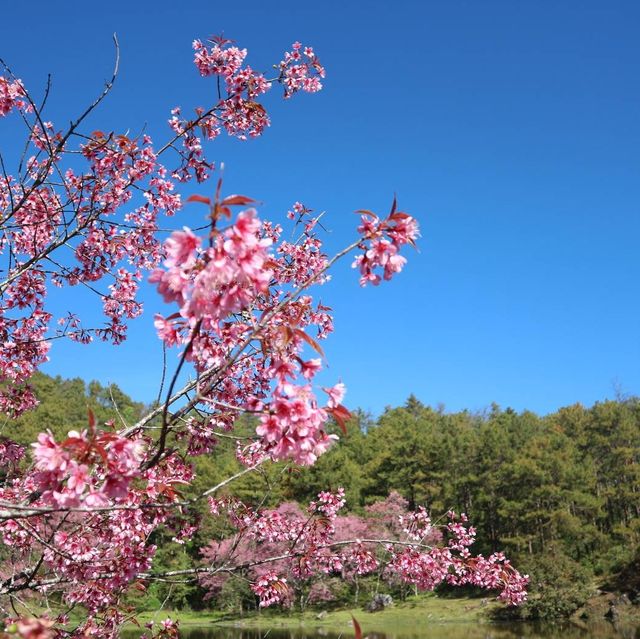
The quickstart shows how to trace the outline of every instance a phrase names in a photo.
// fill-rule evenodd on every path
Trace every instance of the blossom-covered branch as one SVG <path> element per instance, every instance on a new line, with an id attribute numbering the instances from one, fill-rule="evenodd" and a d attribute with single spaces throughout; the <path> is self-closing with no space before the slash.
<path id="1" fill-rule="evenodd" d="M 331 387 L 320 387 L 316 379 L 326 362 L 321 344 L 333 331 L 331 308 L 313 299 L 314 288 L 327 282 L 334 263 L 353 252 L 362 286 L 391 279 L 405 267 L 403 251 L 420 237 L 416 220 L 393 204 L 387 216 L 363 210 L 353 240 L 332 258 L 324 252 L 319 214 L 297 201 L 283 217 L 295 232 L 288 241 L 282 224 L 261 219 L 251 197 L 224 194 L 221 179 L 211 195 L 191 195 L 186 203 L 204 207 L 203 224 L 192 230 L 178 221 L 183 204 L 177 187 L 191 180 L 204 183 L 216 167 L 205 158 L 204 145 L 224 133 L 243 139 L 261 135 L 270 122 L 261 98 L 277 82 L 288 99 L 299 91 L 318 92 L 325 72 L 313 48 L 296 43 L 283 56 L 272 79 L 246 65 L 247 51 L 220 37 L 193 42 L 195 64 L 201 76 L 215 78 L 219 100 L 187 117 L 178 106 L 170 113 L 170 141 L 156 147 L 147 132 L 132 136 L 102 131 L 80 132 L 80 126 L 108 93 L 118 70 L 97 100 L 65 130 L 57 130 L 8 66 L 0 80 L 0 115 L 26 126 L 28 153 L 11 174 L 0 155 L 0 254 L 5 261 L 0 273 L 0 410 L 14 417 L 36 405 L 28 380 L 47 358 L 52 340 L 64 337 L 86 344 L 97 338 L 119 345 L 126 338 L 127 323 L 143 313 L 136 294 L 146 277 L 168 307 L 153 320 L 164 350 L 175 349 L 177 362 L 163 399 L 135 424 L 99 424 L 89 410 L 87 427 L 60 438 L 41 432 L 29 452 L 8 438 L 0 438 L 4 470 L 0 486 L 0 533 L 10 569 L 0 571 L 0 594 L 8 597 L 6 632 L 23 637 L 84 636 L 113 637 L 128 617 L 121 603 L 129 588 L 155 580 L 197 577 L 212 592 L 228 573 L 247 574 L 261 605 L 287 601 L 290 582 L 327 574 L 356 575 L 379 570 L 426 589 L 443 582 L 495 588 L 512 604 L 523 600 L 525 581 L 501 555 L 472 557 L 468 549 L 475 535 L 464 518 L 451 514 L 445 528 L 435 529 L 426 511 L 406 512 L 393 525 L 364 527 L 356 536 L 341 530 L 343 493 L 322 492 L 305 512 L 266 510 L 225 495 L 232 482 L 273 461 L 310 465 L 339 439 L 334 425 L 344 432 L 350 414 L 343 404 L 345 385 L 337 379 Z M 168 533 L 178 545 L 194 538 L 202 518 L 195 506 L 209 497 L 209 517 L 227 516 L 238 533 L 231 539 L 211 543 L 203 552 L 208 564 L 171 571 L 154 570 L 157 535 Z M 216 454 L 220 437 L 231 437 L 241 416 L 254 418 L 255 432 L 237 443 L 236 457 L 245 468 L 194 495 L 195 456 Z M 57 318 L 46 308 L 50 288 L 81 285 L 99 296 L 107 325 L 87 327 L 74 311 Z M 83 606 L 87 620 L 74 628 L 63 611 L 55 618 L 37 619 L 11 611 L 20 592 L 44 597 L 53 592 L 67 607 Z M 166 624 L 157 636 L 175 636 L 175 625 Z M 187 367 L 194 377 L 175 391 Z"/>

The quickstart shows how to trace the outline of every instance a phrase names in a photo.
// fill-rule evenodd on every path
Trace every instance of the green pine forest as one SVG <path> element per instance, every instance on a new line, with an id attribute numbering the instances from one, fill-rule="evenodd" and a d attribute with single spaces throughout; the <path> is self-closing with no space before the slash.
<path id="1" fill-rule="evenodd" d="M 425 405 L 411 395 L 403 406 L 388 408 L 377 420 L 357 411 L 340 442 L 310 468 L 291 468 L 281 464 L 270 465 L 262 474 L 243 477 L 228 489 L 244 500 L 273 505 L 286 501 L 308 502 L 321 490 L 345 487 L 348 508 L 355 514 L 396 490 L 413 506 L 426 505 L 434 519 L 450 509 L 467 513 L 477 532 L 476 552 L 488 553 L 502 549 L 518 569 L 531 575 L 530 602 L 513 614 L 533 618 L 567 616 L 576 610 L 596 589 L 626 592 L 631 599 L 640 598 L 640 398 L 631 397 L 599 402 L 588 408 L 576 403 L 545 416 L 493 406 L 481 413 L 465 411 L 452 413 Z M 86 427 L 88 406 L 93 410 L 100 424 L 109 420 L 134 422 L 146 407 L 128 397 L 117 387 L 37 374 L 33 382 L 42 404 L 16 421 L 4 421 L 0 434 L 26 444 L 35 440 L 38 432 L 50 428 L 58 437 L 70 430 Z M 146 593 L 133 596 L 132 605 L 150 610 L 164 602 L 173 608 L 245 610 L 252 605 L 242 584 L 228 584 L 216 600 L 206 600 L 197 585 L 151 585 Z M 216 453 L 194 459 L 198 476 L 190 491 L 200 492 L 240 469 L 234 455 L 234 437 L 250 435 L 254 426 L 244 419 L 230 440 L 222 439 Z M 211 539 L 220 539 L 228 533 L 222 525 L 205 517 L 200 531 L 187 545 L 163 544 L 161 532 L 154 541 L 159 547 L 156 565 L 170 569 L 186 567 L 199 559 L 199 550 Z M 345 589 L 343 605 L 349 604 L 351 595 Z M 392 594 L 404 597 L 406 590 Z"/>

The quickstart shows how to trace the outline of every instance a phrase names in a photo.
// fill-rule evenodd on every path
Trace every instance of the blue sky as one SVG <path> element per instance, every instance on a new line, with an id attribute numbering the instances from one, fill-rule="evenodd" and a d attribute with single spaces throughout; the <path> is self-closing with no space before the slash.
<path id="1" fill-rule="evenodd" d="M 336 332 L 326 346 L 331 371 L 322 381 L 340 378 L 348 385 L 348 405 L 378 413 L 413 393 L 426 403 L 479 410 L 492 402 L 543 413 L 577 401 L 589 404 L 615 393 L 640 393 L 640 312 L 638 246 L 640 231 L 640 79 L 640 6 L 637 2 L 513 1 L 261 3 L 165 2 L 5 2 L 0 25 L 0 54 L 32 89 L 43 86 L 48 71 L 54 76 L 49 118 L 63 124 L 92 99 L 110 73 L 112 57 L 111 33 L 117 32 L 121 46 L 121 71 L 117 86 L 90 126 L 137 131 L 145 122 L 155 139 L 163 140 L 169 108 L 211 103 L 214 84 L 199 77 L 192 63 L 191 40 L 221 32 L 249 49 L 249 64 L 267 71 L 295 39 L 313 45 L 328 72 L 324 92 L 283 102 L 274 91 L 267 102 L 273 125 L 261 139 L 246 143 L 219 139 L 210 149 L 210 156 L 225 163 L 225 189 L 262 200 L 261 215 L 277 219 L 296 199 L 325 213 L 334 250 L 351 239 L 358 207 L 386 212 L 395 192 L 402 208 L 421 220 L 420 254 L 410 254 L 406 270 L 389 285 L 361 290 L 348 263 L 336 270 L 334 283 L 317 293 L 335 310 Z M 46 373 L 116 382 L 137 399 L 152 400 L 160 373 L 161 350 L 152 330 L 152 313 L 166 310 L 151 290 L 144 293 L 147 314 L 132 326 L 130 342 L 118 349 L 55 344 Z M 5 124 L 0 131 L 0 147 L 16 144 Z M 193 209 L 179 223 L 193 223 L 199 212 Z"/>

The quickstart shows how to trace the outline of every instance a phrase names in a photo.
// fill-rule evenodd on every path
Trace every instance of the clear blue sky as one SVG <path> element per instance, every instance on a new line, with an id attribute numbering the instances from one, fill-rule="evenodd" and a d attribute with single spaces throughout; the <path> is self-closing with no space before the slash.
<path id="1" fill-rule="evenodd" d="M 191 40 L 222 32 L 249 49 L 249 63 L 265 71 L 295 39 L 314 45 L 328 72 L 324 92 L 283 103 L 274 92 L 269 101 L 273 124 L 261 140 L 244 143 L 229 139 L 216 142 L 209 155 L 226 163 L 226 189 L 261 199 L 263 216 L 277 217 L 296 199 L 327 213 L 332 248 L 351 238 L 357 207 L 385 211 L 396 191 L 401 207 L 419 218 L 422 228 L 421 253 L 411 255 L 405 272 L 384 287 L 359 289 L 356 275 L 345 264 L 321 297 L 335 309 L 336 332 L 326 347 L 333 377 L 348 384 L 348 404 L 378 413 L 387 405 L 400 405 L 411 392 L 427 404 L 444 403 L 448 409 L 480 409 L 492 402 L 543 413 L 577 401 L 588 403 L 614 395 L 615 384 L 627 393 L 640 393 L 640 117 L 640 3 L 633 1 L 464 1 L 272 2 L 114 1 L 102 2 L 4 2 L 0 27 L 0 53 L 31 88 L 42 86 L 48 71 L 54 79 L 50 118 L 62 124 L 93 98 L 112 67 L 111 33 L 117 31 L 123 52 L 118 85 L 91 125 L 137 131 L 144 122 L 159 141 L 170 107 L 206 104 L 215 95 L 212 82 L 200 78 L 192 64 Z M 158 383 L 160 350 L 151 328 L 153 312 L 166 310 L 152 292 L 145 292 L 146 315 L 132 327 L 130 343 L 117 349 L 55 345 L 46 372 L 116 382 L 137 399 L 150 400 Z M 193 223 L 194 211 L 188 211 L 184 222 Z"/>

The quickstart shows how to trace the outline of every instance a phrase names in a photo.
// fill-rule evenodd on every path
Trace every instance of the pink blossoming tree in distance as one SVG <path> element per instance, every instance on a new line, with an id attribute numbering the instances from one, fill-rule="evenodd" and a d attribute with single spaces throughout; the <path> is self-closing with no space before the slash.
<path id="1" fill-rule="evenodd" d="M 96 339 L 118 344 L 126 338 L 127 322 L 142 314 L 137 289 L 147 277 L 167 305 L 154 325 L 165 347 L 175 349 L 177 363 L 160 403 L 136 423 L 97 424 L 89 413 L 87 428 L 60 441 L 43 431 L 29 452 L 8 439 L 0 439 L 0 453 L 4 474 L 0 488 L 0 537 L 6 559 L 0 573 L 1 632 L 10 637 L 116 636 L 129 615 L 120 604 L 128 589 L 158 580 L 197 580 L 214 588 L 222 574 L 252 568 L 252 589 L 264 606 L 290 599 L 289 581 L 319 574 L 359 575 L 379 569 L 426 590 L 444 582 L 497 589 L 501 598 L 514 604 L 523 601 L 525 581 L 500 553 L 486 558 L 469 553 L 474 530 L 453 513 L 438 531 L 424 510 L 389 519 L 381 512 L 353 539 L 354 523 L 337 516 L 344 503 L 343 493 L 322 493 L 307 508 L 254 509 L 228 495 L 227 485 L 274 459 L 310 465 L 337 440 L 326 428 L 333 421 L 343 429 L 348 418 L 342 383 L 318 390 L 314 381 L 323 364 L 322 342 L 332 331 L 330 308 L 315 302 L 309 290 L 325 282 L 333 262 L 352 253 L 362 286 L 391 279 L 406 263 L 401 251 L 418 239 L 418 223 L 394 204 L 386 216 L 363 210 L 353 241 L 332 258 L 324 253 L 315 213 L 297 201 L 287 215 L 298 239 L 285 241 L 281 224 L 261 220 L 249 197 L 224 194 L 220 179 L 208 195 L 187 198 L 203 210 L 203 225 L 195 231 L 180 225 L 181 183 L 207 181 L 215 168 L 203 151 L 206 143 L 223 134 L 244 139 L 259 136 L 270 123 L 262 97 L 278 84 L 287 99 L 300 92 L 319 92 L 325 71 L 312 48 L 295 43 L 268 78 L 244 63 L 248 52 L 221 38 L 193 42 L 197 70 L 217 87 L 218 100 L 187 115 L 177 108 L 170 113 L 167 141 L 157 146 L 148 134 L 133 136 L 82 128 L 112 88 L 119 63 L 101 95 L 63 130 L 45 118 L 47 90 L 39 101 L 1 60 L 0 117 L 4 126 L 24 127 L 27 141 L 21 156 L 0 158 L 0 411 L 14 418 L 38 404 L 28 380 L 47 358 L 52 340 L 64 338 L 87 344 Z M 237 532 L 235 541 L 209 546 L 202 565 L 167 573 L 154 569 L 155 548 L 149 536 L 160 527 L 173 528 L 178 542 L 192 535 L 198 523 L 190 518 L 194 503 L 207 500 L 212 515 L 227 516 Z M 254 441 L 237 449 L 245 470 L 187 500 L 178 490 L 194 480 L 191 456 L 214 454 L 218 435 L 231 433 L 238 416 L 254 414 L 257 424 Z M 56 317 L 48 309 L 47 296 L 55 286 L 93 290 L 107 322 L 93 327 L 79 312 Z M 177 636 L 175 624 L 168 622 L 148 633 L 166 637 Z M 76 608 L 84 621 L 73 624 L 65 611 Z M 192 381 L 178 387 L 186 366 L 193 370 Z"/>

